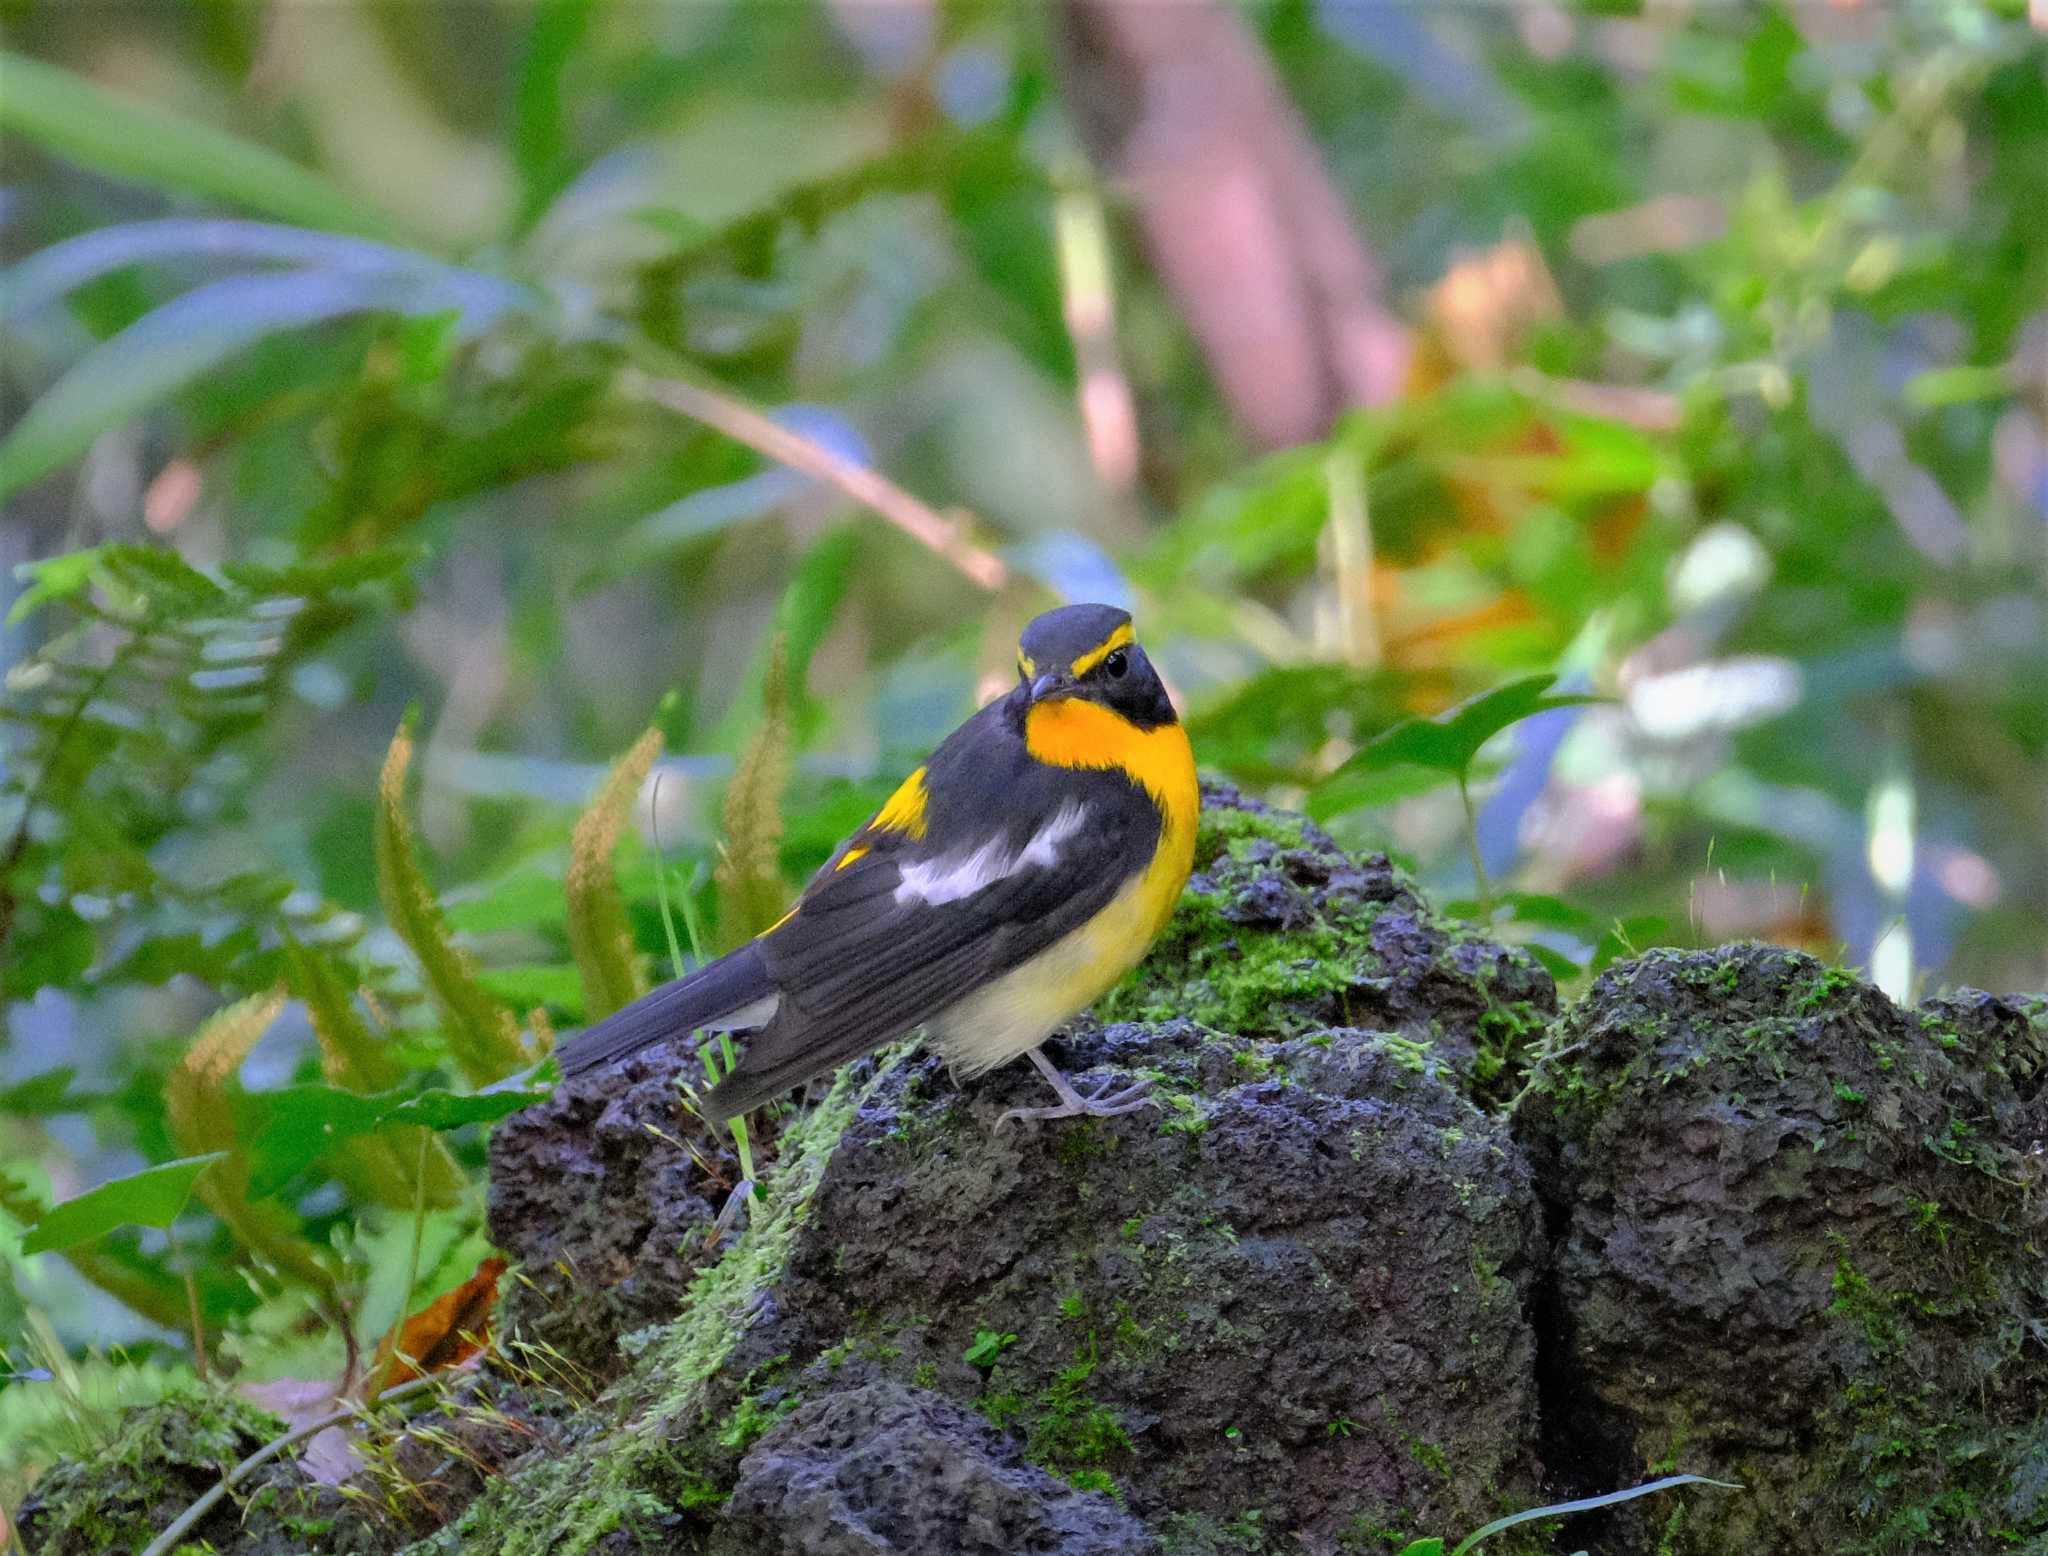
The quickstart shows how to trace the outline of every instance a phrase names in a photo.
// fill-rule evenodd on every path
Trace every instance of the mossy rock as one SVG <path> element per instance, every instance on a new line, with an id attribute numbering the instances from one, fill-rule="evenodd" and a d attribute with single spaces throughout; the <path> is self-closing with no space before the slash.
<path id="1" fill-rule="evenodd" d="M 1384 855 L 1351 856 L 1310 820 L 1247 798 L 1229 785 L 1205 784 L 1194 874 L 1170 925 L 1143 965 L 1096 1007 L 1104 1021 L 1186 1019 L 1246 1038 L 1283 1039 L 1338 1027 L 1390 1031 L 1432 1046 L 1478 1101 L 1501 1101 L 1517 1088 L 1523 1054 L 1557 1012 L 1556 984 L 1535 959 L 1437 916 Z"/>
<path id="2" fill-rule="evenodd" d="M 1608 1551 L 1893 1553 L 2048 1549 L 2048 1205 L 2039 1152 L 2048 1132 L 2048 1044 L 2039 1003 L 1970 995 L 1904 1011 L 1860 980 L 1797 952 L 1744 944 L 1710 952 L 1657 951 L 1608 971 L 1562 1022 L 1515 1120 L 1558 1224 L 1549 1460 L 1586 1489 L 1611 1489 L 1653 1470 L 1679 1468 L 1742 1482 L 1745 1492 L 1693 1496 L 1674 1527 L 1670 1507 L 1631 1508 L 1613 1517 Z"/>
<path id="3" fill-rule="evenodd" d="M 619 1338 L 672 1318 L 698 1272 L 713 1261 L 703 1235 L 714 1220 L 728 1186 L 742 1176 L 728 1140 L 688 1111 L 681 1081 L 704 1079 L 693 1043 L 660 1044 L 602 1072 L 564 1083 L 549 1100 L 509 1118 L 492 1130 L 488 1227 L 494 1244 L 522 1267 L 520 1277 L 506 1285 L 506 1319 L 528 1343 L 546 1346 L 580 1371 L 609 1382 L 625 1366 Z M 722 1183 L 707 1176 L 707 1165 L 723 1174 Z"/>
<path id="4" fill-rule="evenodd" d="M 766 1324 L 745 1353 L 782 1364 L 759 1409 L 880 1378 L 928 1389 L 980 1410 L 1033 1463 L 1080 1486 L 1112 1491 L 1175 1549 L 1377 1548 L 1380 1535 L 1464 1529 L 1537 1500 L 1535 1345 L 1524 1311 L 1544 1263 L 1540 1223 L 1527 1171 L 1504 1129 L 1466 1101 L 1420 1043 L 1342 1029 L 1268 1044 L 1178 1023 L 1083 1029 L 1053 1051 L 1082 1087 L 1154 1077 L 1164 1106 L 1119 1118 L 996 1128 L 1004 1109 L 1042 1101 L 1043 1081 L 1020 1065 L 957 1088 L 936 1059 L 914 1059 L 883 1079 L 833 1155 Z"/>
<path id="5" fill-rule="evenodd" d="M 113 1438 L 88 1460 L 60 1463 L 39 1479 L 19 1516 L 23 1547 L 42 1556 L 92 1556 L 139 1551 L 233 1467 L 284 1430 L 277 1420 L 236 1397 L 194 1390 L 125 1413 Z M 237 1538 L 241 1512 L 234 1498 L 223 1500 L 190 1534 L 195 1548 L 226 1547 Z"/>

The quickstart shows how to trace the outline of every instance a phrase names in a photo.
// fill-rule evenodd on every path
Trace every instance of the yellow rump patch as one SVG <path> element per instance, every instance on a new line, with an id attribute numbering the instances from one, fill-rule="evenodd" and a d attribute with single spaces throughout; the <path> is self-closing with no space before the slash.
<path id="1" fill-rule="evenodd" d="M 1127 646 L 1134 642 L 1134 632 L 1130 623 L 1125 623 L 1117 628 L 1101 643 L 1087 653 L 1074 660 L 1069 670 L 1072 676 L 1079 678 L 1097 666 L 1117 648 Z"/>
<path id="2" fill-rule="evenodd" d="M 885 803 L 870 825 L 877 830 L 901 832 L 922 841 L 927 831 L 927 794 L 924 783 L 926 768 L 921 765 L 911 773 Z"/>

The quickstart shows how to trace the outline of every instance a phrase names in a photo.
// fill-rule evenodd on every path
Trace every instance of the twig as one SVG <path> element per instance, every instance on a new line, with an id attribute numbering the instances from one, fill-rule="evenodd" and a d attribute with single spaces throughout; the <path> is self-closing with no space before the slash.
<path id="1" fill-rule="evenodd" d="M 219 1483 L 199 1498 L 157 1536 L 140 1556 L 167 1556 L 181 1540 L 230 1490 L 269 1460 L 317 1433 L 363 1414 L 370 1406 L 353 1405 L 314 1420 L 273 1440 L 233 1467 Z M 392 1403 L 440 1384 L 439 1375 L 427 1375 L 384 1392 L 374 1403 L 378 1405 Z"/>
<path id="2" fill-rule="evenodd" d="M 630 368 L 621 377 L 625 391 L 708 426 L 793 469 L 833 485 L 948 561 L 985 590 L 996 591 L 1008 580 L 1008 567 L 999 556 L 969 541 L 960 520 L 941 513 L 865 465 L 846 458 L 785 427 L 728 394 L 674 378 L 655 378 Z"/>

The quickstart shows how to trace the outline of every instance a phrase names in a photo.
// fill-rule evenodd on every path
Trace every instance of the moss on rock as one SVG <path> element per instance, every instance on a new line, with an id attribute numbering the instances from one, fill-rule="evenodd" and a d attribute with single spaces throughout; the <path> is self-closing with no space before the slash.
<path id="1" fill-rule="evenodd" d="M 1602 1490 L 1664 1464 L 1742 1481 L 1744 1494 L 1696 1499 L 1675 1531 L 1657 1529 L 1669 1509 L 1622 1511 L 1617 1548 L 1699 1553 L 1763 1548 L 1860 1553 L 2041 1548 L 2048 1540 L 2040 1401 L 2048 1396 L 2048 1257 L 2037 1151 L 2048 1130 L 2048 1036 L 2028 1004 L 1972 994 L 1905 1012 L 1857 978 L 1796 952 L 1744 944 L 1712 952 L 1657 951 L 1608 971 L 1560 1025 L 1515 1120 L 1563 1233 L 1556 1254 L 1554 1379 L 1548 1404 L 1555 1463 Z"/>
<path id="2" fill-rule="evenodd" d="M 1335 1027 L 1389 1030 L 1432 1045 L 1481 1101 L 1502 1099 L 1515 1088 L 1522 1053 L 1558 1009 L 1554 982 L 1533 958 L 1442 921 L 1424 904 L 1409 880 L 1382 855 L 1351 857 L 1314 823 L 1247 798 L 1228 785 L 1205 785 L 1193 877 L 1172 922 L 1144 964 L 1097 1005 L 1107 1022 L 1186 1019 L 1245 1039 L 1287 1039 Z"/>
<path id="3" fill-rule="evenodd" d="M 19 1520 L 24 1547 L 45 1556 L 101 1556 L 105 1553 L 140 1550 L 234 1466 L 284 1429 L 274 1418 L 232 1395 L 196 1389 L 126 1413 L 113 1438 L 89 1460 L 61 1463 L 41 1478 L 21 1511 Z M 226 1498 L 192 1531 L 191 1544 L 224 1546 L 235 1538 L 239 1517 L 237 1502 Z"/>

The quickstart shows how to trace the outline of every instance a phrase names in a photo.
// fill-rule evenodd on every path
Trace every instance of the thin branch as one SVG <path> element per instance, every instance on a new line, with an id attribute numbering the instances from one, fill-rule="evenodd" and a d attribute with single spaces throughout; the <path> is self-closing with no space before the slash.
<path id="1" fill-rule="evenodd" d="M 267 1462 L 288 1449 L 330 1427 L 364 1415 L 369 1407 L 352 1404 L 277 1437 L 232 1468 L 220 1482 L 194 1502 L 143 1551 L 141 1556 L 167 1556 L 181 1540 L 231 1489 Z M 382 1393 L 374 1404 L 392 1403 L 440 1383 L 440 1374 L 423 1376 Z"/>
<path id="2" fill-rule="evenodd" d="M 867 466 L 848 459 L 795 432 L 726 393 L 674 378 L 655 378 L 629 368 L 620 381 L 626 392 L 710 427 L 795 470 L 836 487 L 951 563 L 970 579 L 991 592 L 1000 589 L 1009 578 L 1004 560 L 969 540 L 960 519 L 939 512 Z"/>

